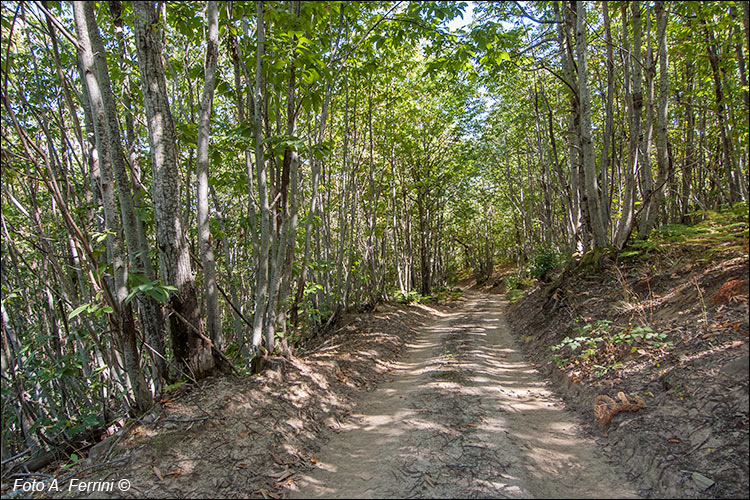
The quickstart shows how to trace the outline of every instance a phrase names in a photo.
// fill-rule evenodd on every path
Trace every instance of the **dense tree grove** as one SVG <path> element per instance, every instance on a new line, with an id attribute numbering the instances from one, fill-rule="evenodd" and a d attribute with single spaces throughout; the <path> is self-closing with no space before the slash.
<path id="1" fill-rule="evenodd" d="M 748 200 L 748 2 L 559 2 L 308 2 L 302 1 L 212 2 L 40 2 L 2 3 L 2 456 L 64 448 L 123 416 L 146 410 L 168 385 L 222 371 L 251 372 L 265 353 L 288 353 L 297 338 L 317 331 L 347 309 L 368 309 L 382 299 L 437 294 L 470 268 L 479 281 L 489 279 L 497 262 L 526 263 L 544 251 L 562 254 L 625 246 L 661 225 L 697 219 L 702 211 Z M 463 16 L 463 27 L 451 30 L 448 23 Z"/>

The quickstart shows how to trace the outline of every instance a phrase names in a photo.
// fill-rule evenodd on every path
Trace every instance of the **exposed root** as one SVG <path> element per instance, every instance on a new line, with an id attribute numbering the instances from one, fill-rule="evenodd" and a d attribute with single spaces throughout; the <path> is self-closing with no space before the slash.
<path id="1" fill-rule="evenodd" d="M 634 412 L 646 407 L 644 399 L 639 396 L 634 396 L 630 398 L 623 392 L 618 392 L 617 396 L 618 402 L 606 395 L 599 395 L 595 398 L 594 405 L 594 413 L 596 418 L 604 425 L 609 424 L 614 416 L 619 413 L 627 411 Z"/>
<path id="2" fill-rule="evenodd" d="M 715 306 L 723 304 L 736 297 L 741 295 L 742 285 L 740 281 L 735 277 L 730 277 L 723 285 L 720 289 L 714 296 L 711 303 Z"/>

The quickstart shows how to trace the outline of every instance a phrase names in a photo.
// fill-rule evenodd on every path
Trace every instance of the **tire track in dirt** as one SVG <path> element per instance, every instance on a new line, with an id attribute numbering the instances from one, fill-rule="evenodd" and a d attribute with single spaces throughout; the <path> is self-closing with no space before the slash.
<path id="1" fill-rule="evenodd" d="M 581 433 L 572 414 L 566 412 L 560 399 L 547 389 L 541 376 L 528 364 L 516 348 L 502 313 L 502 300 L 495 296 L 470 294 L 464 307 L 422 330 L 392 373 L 392 379 L 371 392 L 344 425 L 341 433 L 333 436 L 317 457 L 316 468 L 301 475 L 287 495 L 291 498 L 325 497 L 330 498 L 434 497 L 453 498 L 481 497 L 526 498 L 638 497 L 635 490 L 615 472 L 596 449 L 593 441 Z"/>

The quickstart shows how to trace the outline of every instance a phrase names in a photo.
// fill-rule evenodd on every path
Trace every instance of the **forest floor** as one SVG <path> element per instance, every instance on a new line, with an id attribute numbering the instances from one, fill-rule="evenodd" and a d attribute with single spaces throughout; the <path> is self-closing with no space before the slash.
<path id="1" fill-rule="evenodd" d="M 87 497 L 80 492 L 67 490 L 71 480 L 114 482 L 114 490 L 108 497 L 135 498 L 278 498 L 317 462 L 316 457 L 329 437 L 341 431 L 343 422 L 355 407 L 358 398 L 366 397 L 394 366 L 394 362 L 421 328 L 434 322 L 438 310 L 420 305 L 379 304 L 371 314 L 344 314 L 331 333 L 310 339 L 292 358 L 272 357 L 266 359 L 263 371 L 258 375 L 242 377 L 217 376 L 202 380 L 198 387 L 184 385 L 167 393 L 147 415 L 127 424 L 121 438 L 115 436 L 91 449 L 89 458 L 65 470 L 48 470 L 58 478 L 60 490 L 55 497 Z M 128 491 L 118 490 L 120 480 L 128 481 Z M 99 498 L 102 492 L 92 492 L 88 497 Z"/>

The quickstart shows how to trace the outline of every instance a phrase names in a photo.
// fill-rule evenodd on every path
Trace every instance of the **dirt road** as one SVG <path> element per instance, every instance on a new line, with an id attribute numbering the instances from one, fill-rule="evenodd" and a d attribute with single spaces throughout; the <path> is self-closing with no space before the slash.
<path id="1" fill-rule="evenodd" d="M 517 349 L 502 314 L 500 297 L 474 294 L 467 296 L 466 307 L 445 316 L 432 327 L 423 329 L 387 382 L 368 394 L 356 413 L 346 422 L 342 432 L 334 436 L 317 456 L 317 468 L 300 477 L 289 493 L 290 498 L 326 497 L 331 498 L 435 497 L 452 498 L 487 497 L 530 498 L 637 497 L 636 491 L 605 462 L 592 441 L 581 434 L 572 415 L 565 411 L 561 401 L 547 389 L 541 376 L 527 363 Z"/>

